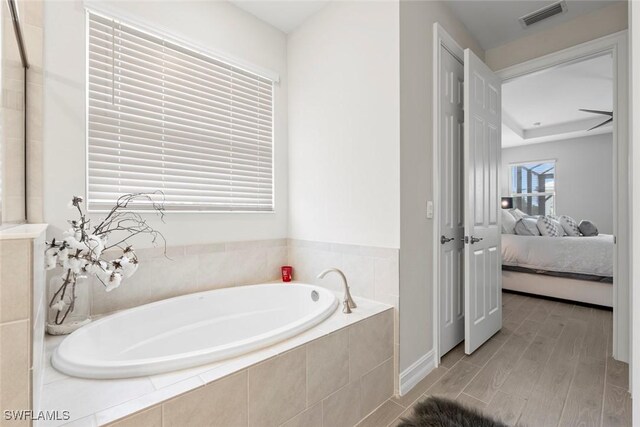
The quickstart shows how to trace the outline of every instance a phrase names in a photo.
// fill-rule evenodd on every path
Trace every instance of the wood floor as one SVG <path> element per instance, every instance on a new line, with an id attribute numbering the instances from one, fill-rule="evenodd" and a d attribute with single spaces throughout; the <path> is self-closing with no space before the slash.
<path id="1" fill-rule="evenodd" d="M 503 329 L 469 357 L 465 356 L 462 343 L 442 358 L 441 366 L 433 371 L 407 395 L 388 400 L 358 426 L 392 427 L 398 424 L 401 417 L 410 415 L 414 404 L 431 394 L 456 399 L 512 426 L 600 426 L 604 427 L 631 426 L 631 400 L 628 391 L 628 365 L 611 358 L 612 338 L 612 312 L 508 293 L 503 293 Z"/>

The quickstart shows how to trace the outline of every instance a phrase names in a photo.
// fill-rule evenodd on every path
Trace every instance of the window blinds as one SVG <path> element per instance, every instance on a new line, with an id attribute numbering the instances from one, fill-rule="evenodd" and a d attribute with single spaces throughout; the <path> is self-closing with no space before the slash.
<path id="1" fill-rule="evenodd" d="M 165 195 L 166 210 L 191 211 L 273 211 L 273 81 L 109 18 L 88 12 L 88 205 L 91 210 L 110 209 L 121 194 L 161 190 Z M 151 208 L 144 205 L 136 205 L 140 209 Z"/>

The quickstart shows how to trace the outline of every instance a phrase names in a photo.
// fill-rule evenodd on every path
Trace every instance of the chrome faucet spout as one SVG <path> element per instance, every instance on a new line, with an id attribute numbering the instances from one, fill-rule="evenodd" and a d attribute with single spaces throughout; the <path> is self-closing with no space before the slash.
<path id="1" fill-rule="evenodd" d="M 317 276 L 319 279 L 323 279 L 326 275 L 332 272 L 337 273 L 342 279 L 344 287 L 345 292 L 343 300 L 343 312 L 347 314 L 351 313 L 353 308 L 358 308 L 352 297 L 350 293 L 350 289 L 345 275 L 342 271 L 336 268 L 331 268 L 323 271 Z"/>

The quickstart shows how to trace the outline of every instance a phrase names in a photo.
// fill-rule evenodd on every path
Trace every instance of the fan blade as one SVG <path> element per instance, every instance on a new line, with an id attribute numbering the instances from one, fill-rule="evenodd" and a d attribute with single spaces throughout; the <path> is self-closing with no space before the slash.
<path id="1" fill-rule="evenodd" d="M 607 115 L 612 117 L 613 116 L 613 112 L 598 110 L 583 109 L 579 109 L 579 111 L 598 114 Z"/>
<path id="2" fill-rule="evenodd" d="M 607 124 L 613 121 L 613 118 L 610 118 L 604 122 L 593 127 L 587 130 L 588 131 L 590 131 L 594 129 L 598 128 Z"/>

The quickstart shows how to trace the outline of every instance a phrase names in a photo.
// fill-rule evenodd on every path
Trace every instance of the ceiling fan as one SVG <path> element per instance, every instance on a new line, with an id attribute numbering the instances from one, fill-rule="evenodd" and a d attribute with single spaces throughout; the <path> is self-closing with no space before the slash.
<path id="1" fill-rule="evenodd" d="M 581 111 L 591 113 L 604 115 L 609 117 L 607 120 L 587 130 L 588 131 L 598 128 L 607 124 L 613 121 L 613 112 L 611 111 L 592 110 L 590 109 L 579 109 L 579 111 Z"/>

